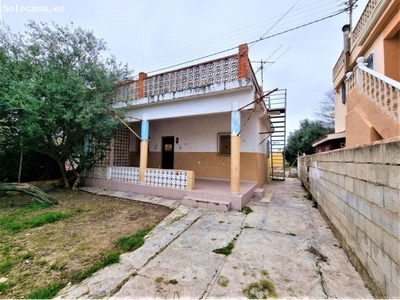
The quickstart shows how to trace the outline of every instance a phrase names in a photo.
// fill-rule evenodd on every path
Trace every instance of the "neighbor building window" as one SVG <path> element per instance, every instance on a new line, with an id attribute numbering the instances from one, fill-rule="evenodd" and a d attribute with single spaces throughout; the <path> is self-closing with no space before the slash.
<path id="1" fill-rule="evenodd" d="M 342 103 L 345 104 L 346 102 L 346 92 L 347 94 L 346 89 L 346 85 L 344 81 L 342 84 L 341 94 L 342 98 Z"/>
<path id="2" fill-rule="evenodd" d="M 374 53 L 371 53 L 366 60 L 367 66 L 368 68 L 373 69 L 374 69 Z"/>
<path id="3" fill-rule="evenodd" d="M 231 138 L 230 133 L 219 133 L 218 136 L 218 150 L 219 154 L 226 155 L 232 154 L 231 153 Z"/>

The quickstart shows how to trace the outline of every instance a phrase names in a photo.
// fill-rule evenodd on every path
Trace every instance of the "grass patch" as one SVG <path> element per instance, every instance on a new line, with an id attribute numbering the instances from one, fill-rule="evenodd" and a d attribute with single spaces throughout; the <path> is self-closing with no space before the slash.
<path id="1" fill-rule="evenodd" d="M 155 280 L 156 284 L 157 282 L 158 284 L 163 282 L 164 280 L 164 278 L 162 277 L 157 277 Z"/>
<path id="2" fill-rule="evenodd" d="M 25 298 L 29 299 L 49 299 L 53 298 L 64 285 L 61 281 L 58 281 L 45 287 L 39 289 L 32 293 Z"/>
<path id="3" fill-rule="evenodd" d="M 49 270 L 60 270 L 61 268 L 61 267 L 58 262 L 54 262 L 56 263 L 52 263 L 49 268 L 51 269 Z"/>
<path id="4" fill-rule="evenodd" d="M 1 262 L 0 263 L 0 274 L 4 274 L 9 272 L 11 269 L 13 264 L 11 260 L 7 257 L 6 259 Z"/>
<path id="5" fill-rule="evenodd" d="M 121 199 L 81 192 L 73 193 L 67 190 L 58 190 L 53 192 L 61 205 L 57 206 L 50 206 L 33 203 L 30 196 L 22 195 L 8 196 L 0 201 L 0 278 L 4 278 L 0 284 L 0 298 L 11 299 L 37 298 L 46 299 L 54 297 L 65 286 L 70 282 L 74 284 L 98 273 L 102 268 L 119 261 L 119 256 L 124 252 L 139 248 L 144 242 L 144 236 L 152 229 L 147 227 L 157 223 L 170 213 L 170 209 L 153 205 L 143 204 Z M 124 243 L 116 246 L 116 240 L 121 236 L 126 238 Z M 127 221 L 119 215 L 127 213 Z M 131 218 L 137 215 L 144 218 Z M 60 220 L 70 216 L 68 220 Z M 47 248 L 50 242 L 51 249 Z M 54 223 L 46 226 L 47 223 Z"/>
<path id="6" fill-rule="evenodd" d="M 0 293 L 4 292 L 9 288 L 9 284 L 6 282 L 2 282 L 4 283 L 0 283 Z"/>
<path id="7" fill-rule="evenodd" d="M 0 228 L 1 228 L 10 232 L 15 233 L 19 232 L 24 229 L 34 228 L 42 226 L 49 223 L 53 223 L 63 219 L 71 217 L 72 215 L 71 213 L 57 212 L 46 212 L 30 218 L 23 219 L 26 214 L 20 215 L 23 213 L 18 213 L 11 215 L 7 217 L 0 218 Z"/>
<path id="8" fill-rule="evenodd" d="M 172 279 L 171 281 L 170 279 L 168 283 L 171 284 L 175 285 L 179 283 L 178 282 L 176 279 Z"/>
<path id="9" fill-rule="evenodd" d="M 242 212 L 247 215 L 253 212 L 253 211 L 250 207 L 246 206 L 242 209 Z"/>
<path id="10" fill-rule="evenodd" d="M 223 276 L 220 276 L 217 281 L 217 284 L 223 287 L 227 287 L 229 284 L 229 279 Z"/>
<path id="11" fill-rule="evenodd" d="M 260 270 L 260 274 L 264 276 L 268 276 L 267 277 L 269 276 L 269 272 L 266 270 Z"/>
<path id="12" fill-rule="evenodd" d="M 120 252 L 112 252 L 108 254 L 107 254 L 102 260 L 94 264 L 86 270 L 82 272 L 75 273 L 72 277 L 72 281 L 75 282 L 79 282 L 87 278 L 99 270 L 103 268 L 112 264 L 117 263 L 120 261 Z"/>
<path id="13" fill-rule="evenodd" d="M 242 291 L 245 296 L 249 299 L 259 299 L 276 298 L 278 297 L 275 291 L 275 288 L 273 284 L 269 281 L 265 280 L 260 280 L 262 281 L 252 283 L 245 287 Z"/>
<path id="14" fill-rule="evenodd" d="M 41 267 L 45 266 L 45 264 L 46 266 L 48 262 L 45 260 L 39 260 L 35 262 L 35 263 Z"/>
<path id="15" fill-rule="evenodd" d="M 78 213 L 86 211 L 84 210 L 86 209 L 82 206 L 79 206 L 75 208 L 74 211 Z"/>
<path id="16" fill-rule="evenodd" d="M 229 243 L 226 247 L 220 248 L 213 250 L 214 253 L 226 255 L 230 255 L 234 247 L 234 243 L 230 242 L 232 243 Z"/>
<path id="17" fill-rule="evenodd" d="M 119 238 L 116 242 L 116 246 L 120 248 L 122 250 L 126 252 L 135 250 L 142 246 L 145 243 L 144 238 L 154 227 L 155 226 L 150 226 L 140 231 L 139 231 L 133 235 Z"/>
<path id="18" fill-rule="evenodd" d="M 34 254 L 30 252 L 26 252 L 28 253 L 23 254 L 21 258 L 24 260 L 31 259 L 35 258 L 34 257 Z"/>

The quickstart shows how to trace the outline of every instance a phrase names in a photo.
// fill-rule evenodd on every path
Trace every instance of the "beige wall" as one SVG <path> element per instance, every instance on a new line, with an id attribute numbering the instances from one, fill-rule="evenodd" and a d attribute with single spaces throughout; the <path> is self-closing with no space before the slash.
<path id="1" fill-rule="evenodd" d="M 365 95 L 360 93 L 357 87 L 354 87 L 348 94 L 347 108 L 348 112 L 346 116 L 346 146 L 351 146 L 359 144 L 363 144 L 400 135 L 400 124 L 398 123 L 375 103 Z"/>
<path id="2" fill-rule="evenodd" d="M 335 132 L 340 132 L 345 131 L 346 126 L 345 125 L 345 117 L 347 113 L 347 109 L 345 104 L 342 103 L 342 91 L 343 90 L 339 89 L 338 90 L 335 94 Z"/>
<path id="3" fill-rule="evenodd" d="M 298 172 L 300 179 L 318 203 L 318 207 L 328 219 L 343 247 L 348 254 L 350 259 L 362 276 L 370 281 L 370 285 L 376 297 L 400 298 L 400 155 L 400 138 L 382 142 L 377 142 L 367 146 L 344 149 L 321 153 L 310 156 L 299 157 Z"/>
<path id="4" fill-rule="evenodd" d="M 384 49 L 385 57 L 384 74 L 389 77 L 395 80 L 400 82 L 400 30 L 392 37 L 388 38 L 384 40 Z"/>
<path id="5" fill-rule="evenodd" d="M 196 177 L 230 179 L 230 155 L 221 155 L 217 152 L 218 133 L 230 133 L 230 113 L 224 113 L 222 114 L 214 114 L 185 118 L 174 118 L 163 120 L 150 121 L 150 137 L 148 163 L 148 168 L 161 168 L 161 164 L 162 156 L 161 152 L 163 136 L 172 136 L 180 138 L 178 142 L 174 144 L 174 169 L 190 170 L 194 171 Z M 258 133 L 266 131 L 259 119 L 261 112 L 257 111 L 252 114 L 248 111 L 242 111 L 242 125 L 244 125 L 250 115 L 251 117 L 246 124 L 241 133 L 241 180 L 257 181 L 259 187 L 262 187 L 268 179 L 268 162 L 266 158 L 265 142 L 259 143 L 266 137 Z M 130 157 L 130 166 L 139 167 L 139 156 L 137 153 L 137 138 L 131 134 Z M 134 123 L 131 127 L 140 135 L 140 123 Z"/>
<path id="6" fill-rule="evenodd" d="M 362 57 L 367 58 L 372 52 L 374 55 L 374 70 L 399 82 L 400 79 L 400 0 L 389 0 L 385 9 L 376 20 L 375 25 L 370 28 L 365 27 L 364 31 L 367 35 L 363 43 L 359 44 L 359 40 L 352 40 L 353 46 L 350 56 L 350 69 L 353 70 L 356 66 L 356 62 L 357 58 Z M 387 137 L 381 132 L 377 128 L 373 129 L 373 127 L 379 127 L 385 118 L 374 124 L 372 118 L 365 123 L 366 119 L 352 109 L 347 108 L 352 96 L 351 94 L 347 94 L 347 101 L 346 105 L 342 105 L 341 84 L 346 79 L 344 68 L 338 68 L 340 75 L 334 74 L 333 84 L 336 91 L 335 108 L 335 132 L 340 132 L 346 130 L 346 140 L 348 141 L 347 134 L 348 130 L 352 130 L 354 126 L 359 127 L 361 133 L 357 136 L 350 137 L 350 142 L 354 137 L 356 141 L 348 143 L 346 141 L 346 146 L 373 141 L 373 140 L 381 138 L 378 136 Z M 371 114 L 370 108 L 364 110 L 363 115 Z M 369 137 L 365 141 L 361 137 Z M 340 60 L 343 62 L 343 56 Z M 371 111 L 376 113 L 376 110 Z M 371 117 L 377 119 L 373 116 Z"/>
<path id="7" fill-rule="evenodd" d="M 230 155 L 220 155 L 215 152 L 174 152 L 174 169 L 189 170 L 194 171 L 197 178 L 211 178 L 230 179 Z M 259 153 L 241 153 L 241 180 L 256 181 L 261 188 L 268 179 L 268 162 L 265 154 Z M 148 168 L 161 168 L 161 152 L 149 152 Z M 131 166 L 139 167 L 139 157 L 135 152 L 131 152 Z"/>

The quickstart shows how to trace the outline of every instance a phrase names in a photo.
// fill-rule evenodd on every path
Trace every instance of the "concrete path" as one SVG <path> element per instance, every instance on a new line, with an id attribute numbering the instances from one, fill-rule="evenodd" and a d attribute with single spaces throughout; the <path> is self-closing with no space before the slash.
<path id="1" fill-rule="evenodd" d="M 144 245 L 136 251 L 121 255 L 121 262 L 105 268 L 76 286 L 69 285 L 58 294 L 61 298 L 236 298 L 276 296 L 280 298 L 294 297 L 299 298 L 373 298 L 365 287 L 359 275 L 349 262 L 318 210 L 312 207 L 312 202 L 305 198 L 306 193 L 298 180 L 289 178 L 282 182 L 271 182 L 264 187 L 269 199 L 252 199 L 248 206 L 254 211 L 246 215 L 237 211 L 222 212 L 191 208 L 180 205 L 150 233 Z M 216 254 L 213 250 L 226 247 L 229 243 L 233 243 L 234 247 L 230 255 Z M 165 203 L 175 207 L 176 203 L 167 200 Z M 154 201 L 149 198 L 143 197 L 147 201 Z"/>

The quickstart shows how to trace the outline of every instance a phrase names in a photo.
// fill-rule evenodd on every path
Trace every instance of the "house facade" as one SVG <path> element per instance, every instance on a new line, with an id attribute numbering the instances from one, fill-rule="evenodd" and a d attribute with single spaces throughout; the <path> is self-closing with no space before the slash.
<path id="1" fill-rule="evenodd" d="M 272 130 L 264 94 L 258 84 L 248 57 L 248 48 L 245 44 L 239 46 L 237 53 L 232 55 L 190 66 L 150 76 L 145 73 L 139 73 L 139 79 L 121 83 L 109 99 L 114 109 L 123 109 L 124 113 L 119 118 L 127 127 L 120 131 L 113 143 L 111 152 L 106 160 L 91 170 L 85 180 L 85 184 L 101 186 L 101 180 L 116 181 L 124 181 L 131 183 L 131 191 L 140 186 L 174 188 L 185 190 L 196 190 L 195 179 L 224 180 L 230 182 L 230 195 L 242 195 L 241 187 L 243 182 L 253 182 L 255 188 L 264 186 L 268 179 L 268 151 L 267 140 Z M 184 185 L 176 184 L 183 178 L 173 178 L 176 174 L 184 178 Z M 153 189 L 147 189 L 149 193 L 160 193 Z M 124 179 L 125 172 L 129 178 L 128 181 Z M 120 171 L 114 171 L 117 166 Z M 112 188 L 108 182 L 107 188 Z"/>
<path id="2" fill-rule="evenodd" d="M 400 135 L 399 109 L 400 89 L 400 0 L 369 0 L 367 5 L 359 21 L 353 29 L 348 25 L 343 26 L 344 48 L 333 70 L 333 84 L 335 92 L 335 132 L 345 132 L 346 146 L 350 146 L 367 143 Z"/>

